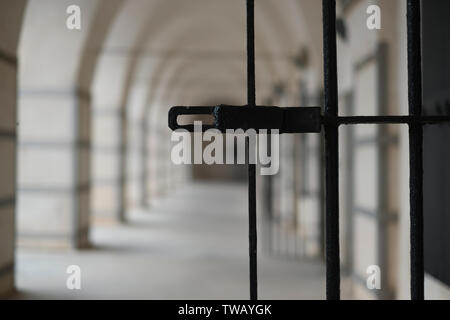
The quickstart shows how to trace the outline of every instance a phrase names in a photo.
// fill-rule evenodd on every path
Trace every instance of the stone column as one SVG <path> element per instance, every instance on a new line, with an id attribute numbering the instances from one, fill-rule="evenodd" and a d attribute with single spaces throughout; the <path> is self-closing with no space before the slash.
<path id="1" fill-rule="evenodd" d="M 0 155 L 0 177 L 0 249 L 0 295 L 6 294 L 14 287 L 14 259 L 15 237 L 15 202 L 16 168 L 16 93 L 17 71 L 17 64 L 15 56 L 7 52 L 0 51 L 0 100 L 1 104 L 0 111 Z"/>
<path id="2" fill-rule="evenodd" d="M 19 134 L 18 155 L 19 159 L 18 186 L 18 228 L 19 244 L 26 245 L 43 245 L 79 248 L 88 246 L 89 207 L 90 105 L 90 94 L 82 90 L 74 88 L 66 90 L 56 89 L 22 89 L 19 93 Z"/>
<path id="3" fill-rule="evenodd" d="M 121 133 L 124 122 L 124 115 L 123 108 L 119 107 L 96 107 L 93 112 L 93 116 L 92 170 L 92 213 L 97 221 L 111 223 L 125 220 L 123 197 L 122 198 L 123 178 L 123 165 L 124 141 Z"/>
<path id="4" fill-rule="evenodd" d="M 7 295 L 14 289 L 14 272 L 15 232 L 16 228 L 15 224 L 16 188 L 16 139 L 17 105 L 17 44 L 22 24 L 23 13 L 26 3 L 24 0 L 1 2 L 0 7 L 0 120 L 0 213 L 0 297 Z"/>
<path id="5" fill-rule="evenodd" d="M 127 201 L 126 208 L 136 208 L 141 206 L 142 202 L 142 194 L 143 190 L 141 189 L 142 169 L 142 145 L 141 141 L 142 137 L 141 126 L 141 122 L 137 119 L 128 117 L 127 122 L 127 148 L 126 169 L 126 189 Z"/>

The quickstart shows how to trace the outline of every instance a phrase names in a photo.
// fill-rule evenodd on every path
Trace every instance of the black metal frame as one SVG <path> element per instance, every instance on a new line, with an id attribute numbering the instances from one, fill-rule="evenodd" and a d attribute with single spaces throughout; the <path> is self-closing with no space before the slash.
<path id="1" fill-rule="evenodd" d="M 336 0 L 322 0 L 323 16 L 324 99 L 324 114 L 320 116 L 320 108 L 286 108 L 271 107 L 252 109 L 256 107 L 255 90 L 254 6 L 254 0 L 247 0 L 247 49 L 248 105 L 238 108 L 230 106 L 204 107 L 173 107 L 169 113 L 169 127 L 174 130 L 182 127 L 177 124 L 177 116 L 184 114 L 212 114 L 215 118 L 215 123 L 211 126 L 222 131 L 229 128 L 256 129 L 281 129 L 282 133 L 320 132 L 323 125 L 325 133 L 325 163 L 326 219 L 325 223 L 326 233 L 326 295 L 328 300 L 340 300 L 340 259 L 339 236 L 339 171 L 338 167 L 339 153 L 338 130 L 341 125 L 372 124 L 407 124 L 409 128 L 410 166 L 410 233 L 411 255 L 411 300 L 424 300 L 423 212 L 423 162 L 422 158 L 423 126 L 450 122 L 450 116 L 422 116 L 421 13 L 420 0 L 407 0 L 408 74 L 409 116 L 354 116 L 344 117 L 338 115 L 337 51 L 336 44 Z M 256 218 L 256 185 L 255 164 L 248 164 L 249 230 L 250 288 L 250 299 L 257 300 L 257 241 Z M 284 112 L 298 118 L 293 121 L 285 122 Z M 192 125 L 183 128 L 193 131 Z"/>

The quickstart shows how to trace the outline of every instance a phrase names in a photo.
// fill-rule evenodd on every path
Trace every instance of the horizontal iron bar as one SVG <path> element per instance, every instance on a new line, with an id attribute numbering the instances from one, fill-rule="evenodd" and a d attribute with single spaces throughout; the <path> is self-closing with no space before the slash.
<path id="1" fill-rule="evenodd" d="M 337 125 L 346 125 L 369 124 L 423 124 L 428 125 L 437 124 L 450 123 L 450 116 L 348 116 L 344 117 L 340 116 L 336 117 L 332 116 L 322 116 L 322 123 L 326 124 Z"/>
<path id="2" fill-rule="evenodd" d="M 249 129 L 260 130 L 272 130 L 277 129 L 281 133 L 296 133 L 321 132 L 320 107 L 289 107 L 261 106 L 257 108 L 249 108 L 246 106 L 238 106 L 220 105 L 215 107 L 174 107 L 169 110 L 169 126 L 172 130 L 181 129 L 185 129 L 192 132 L 194 128 L 193 124 L 185 125 L 179 125 L 177 121 L 178 116 L 183 115 L 212 115 L 214 118 L 214 125 L 207 125 L 202 127 L 203 131 L 213 128 L 217 129 L 221 132 L 225 133 L 227 129 L 234 130 L 241 129 L 245 131 Z"/>
<path id="3" fill-rule="evenodd" d="M 259 130 L 263 129 L 272 130 L 277 129 L 281 133 L 298 133 L 321 132 L 320 107 L 284 107 L 266 106 L 258 108 L 246 108 L 222 105 L 215 108 L 214 113 L 217 127 L 222 133 L 227 129 L 241 129 L 245 130 L 252 129 Z"/>
<path id="4" fill-rule="evenodd" d="M 280 134 L 285 133 L 320 133 L 322 125 L 334 126 L 347 125 L 372 124 L 411 124 L 434 125 L 450 123 L 450 116 L 416 116 L 412 115 L 388 116 L 345 116 L 321 115 L 321 107 L 288 107 L 260 106 L 260 108 L 247 108 L 247 106 L 238 106 L 220 105 L 214 107 L 210 106 L 204 107 L 197 106 L 189 107 L 172 107 L 169 112 L 169 127 L 173 130 L 184 129 L 190 132 L 194 131 L 194 124 L 179 125 L 177 121 L 179 115 L 209 115 L 214 117 L 214 123 L 210 124 L 202 125 L 202 132 L 211 129 L 217 129 L 221 132 L 225 133 L 227 129 L 236 130 L 241 129 L 245 131 L 249 129 L 253 129 L 257 131 L 265 129 L 270 130 L 278 129 Z"/>

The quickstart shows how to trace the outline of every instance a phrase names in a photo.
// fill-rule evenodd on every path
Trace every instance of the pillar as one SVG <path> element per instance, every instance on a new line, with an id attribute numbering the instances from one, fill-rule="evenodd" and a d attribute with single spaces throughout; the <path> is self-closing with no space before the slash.
<path id="1" fill-rule="evenodd" d="M 125 211 L 123 195 L 124 175 L 123 167 L 124 165 L 125 140 L 122 134 L 122 126 L 124 126 L 124 108 L 99 106 L 93 109 L 92 118 L 93 125 L 92 162 L 92 213 L 96 222 L 105 223 L 113 223 L 125 221 Z"/>
<path id="2" fill-rule="evenodd" d="M 1 75 L 0 86 L 0 101 L 1 105 L 0 112 L 0 151 L 1 155 L 0 160 L 0 247 L 0 296 L 12 290 L 14 282 L 14 258 L 15 236 L 15 204 L 16 154 L 16 88 L 17 66 L 15 55 L 8 52 L 0 51 L 0 71 Z"/>
<path id="3" fill-rule="evenodd" d="M 24 0 L 3 2 L 0 5 L 0 114 L 0 207 L 0 298 L 12 292 L 14 286 L 15 242 L 16 172 L 16 124 L 17 104 L 16 100 L 17 82 L 17 43 L 20 33 L 25 2 Z"/>
<path id="4" fill-rule="evenodd" d="M 18 173 L 18 216 L 19 244 L 26 245 L 39 245 L 80 248 L 88 245 L 89 208 L 89 155 L 90 133 L 90 95 L 85 91 L 74 88 L 65 90 L 57 89 L 22 89 L 19 93 L 19 126 L 18 159 L 20 169 Z"/>

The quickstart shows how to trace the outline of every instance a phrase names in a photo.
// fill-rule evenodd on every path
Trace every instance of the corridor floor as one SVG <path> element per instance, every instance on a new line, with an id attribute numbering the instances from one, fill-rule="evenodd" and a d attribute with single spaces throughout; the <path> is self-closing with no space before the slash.
<path id="1" fill-rule="evenodd" d="M 14 298 L 30 299 L 248 299 L 248 251 L 246 186 L 241 184 L 190 184 L 180 188 L 148 211 L 136 210 L 130 213 L 128 224 L 97 227 L 91 229 L 92 249 L 76 251 L 18 249 L 16 263 L 16 284 L 18 291 Z M 258 263 L 260 299 L 322 299 L 324 295 L 324 267 L 320 262 L 296 260 L 260 253 Z M 66 288 L 66 268 L 70 265 L 78 265 L 81 269 L 81 290 L 70 290 Z"/>

